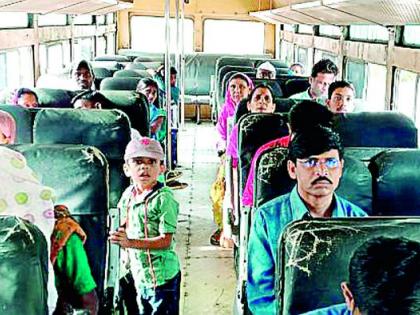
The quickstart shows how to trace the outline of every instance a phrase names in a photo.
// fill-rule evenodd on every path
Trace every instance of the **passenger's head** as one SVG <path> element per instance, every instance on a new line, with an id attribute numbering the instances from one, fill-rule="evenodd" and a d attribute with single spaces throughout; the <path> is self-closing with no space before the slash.
<path id="1" fill-rule="evenodd" d="M 295 104 L 290 110 L 288 114 L 288 119 L 290 130 L 292 136 L 297 133 L 299 133 L 312 128 L 318 125 L 331 128 L 333 115 L 331 111 L 324 106 L 314 101 L 304 100 L 299 103 Z"/>
<path id="2" fill-rule="evenodd" d="M 311 74 L 309 78 L 310 88 L 311 94 L 317 98 L 322 97 L 326 98 L 328 93 L 328 89 L 331 83 L 334 82 L 338 73 L 338 69 L 336 65 L 331 60 L 327 59 L 322 59 L 313 66 Z"/>
<path id="3" fill-rule="evenodd" d="M 124 171 L 126 176 L 131 178 L 134 183 L 142 189 L 150 189 L 157 183 L 157 179 L 160 173 L 164 172 L 165 168 L 163 163 L 164 157 L 164 152 L 159 142 L 150 138 L 144 137 L 140 139 L 134 139 L 129 142 L 126 148 L 124 158 L 125 162 L 124 167 Z"/>
<path id="4" fill-rule="evenodd" d="M 265 62 L 264 62 L 258 66 L 256 76 L 257 79 L 269 79 L 274 80 L 276 76 L 276 71 L 275 67 L 269 62 L 267 61 Z"/>
<path id="5" fill-rule="evenodd" d="M 75 81 L 80 89 L 93 89 L 94 79 L 95 78 L 92 66 L 89 62 L 85 60 L 80 61 L 74 65 L 72 72 L 73 77 Z"/>
<path id="6" fill-rule="evenodd" d="M 309 205 L 319 198 L 324 197 L 332 197 L 333 193 L 338 186 L 342 173 L 344 163 L 343 158 L 343 151 L 340 140 L 339 135 L 329 128 L 321 126 L 317 126 L 311 129 L 308 129 L 296 134 L 289 145 L 288 160 L 287 165 L 289 174 L 291 178 L 297 180 L 297 185 L 299 194 Z"/>
<path id="7" fill-rule="evenodd" d="M 238 72 L 233 75 L 230 79 L 228 85 L 228 89 L 227 93 L 229 93 L 231 99 L 236 106 L 243 98 L 247 98 L 252 88 L 252 81 L 244 74 Z"/>
<path id="8" fill-rule="evenodd" d="M 0 145 L 3 144 L 12 144 L 15 142 L 16 134 L 16 123 L 13 117 L 8 113 L 0 110 Z"/>
<path id="9" fill-rule="evenodd" d="M 352 112 L 354 109 L 354 105 L 355 91 L 354 87 L 351 83 L 344 81 L 335 81 L 329 86 L 328 93 L 328 98 L 326 104 L 330 110 L 334 113 L 341 113 Z"/>
<path id="10" fill-rule="evenodd" d="M 256 113 L 273 113 L 275 109 L 275 106 L 272 89 L 268 86 L 264 84 L 259 84 L 252 90 L 248 97 L 247 107 L 249 112 Z"/>
<path id="11" fill-rule="evenodd" d="M 293 63 L 289 68 L 290 72 L 294 75 L 300 76 L 304 75 L 304 65 L 298 62 L 297 63 Z"/>
<path id="12" fill-rule="evenodd" d="M 158 84 L 153 79 L 149 78 L 144 78 L 139 81 L 139 82 L 136 89 L 136 92 L 145 95 L 147 99 L 150 104 L 154 104 L 158 97 Z"/>
<path id="13" fill-rule="evenodd" d="M 349 309 L 352 310 L 352 314 L 358 314 L 362 315 L 377 314 L 389 315 L 400 314 L 409 315 L 420 314 L 420 275 L 418 270 L 420 263 L 420 243 L 403 238 L 398 239 L 392 238 L 379 237 L 370 240 L 361 245 L 354 253 L 350 261 L 349 270 L 349 283 L 343 282 L 341 285 L 344 296 Z"/>
<path id="14" fill-rule="evenodd" d="M 176 84 L 177 74 L 177 70 L 174 68 L 176 67 L 170 67 L 170 84 L 171 86 L 175 86 Z M 165 76 L 165 66 L 163 65 L 161 65 L 157 70 L 158 75 L 162 77 L 163 79 Z"/>
<path id="15" fill-rule="evenodd" d="M 77 109 L 102 109 L 103 104 L 106 104 L 107 100 L 100 92 L 96 91 L 92 91 L 88 90 L 83 92 L 79 94 L 73 98 L 72 103 L 73 107 Z"/>
<path id="16" fill-rule="evenodd" d="M 30 89 L 26 88 L 21 88 L 16 91 L 16 97 L 17 105 L 19 105 L 28 108 L 34 108 L 39 106 L 38 98 L 35 92 Z"/>

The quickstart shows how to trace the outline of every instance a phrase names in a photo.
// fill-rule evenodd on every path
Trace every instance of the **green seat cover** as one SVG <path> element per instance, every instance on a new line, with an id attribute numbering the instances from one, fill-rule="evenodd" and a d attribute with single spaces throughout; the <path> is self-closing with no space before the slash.
<path id="1" fill-rule="evenodd" d="M 0 110 L 7 112 L 12 115 L 16 123 L 16 139 L 15 143 L 32 143 L 32 119 L 33 115 L 30 110 L 20 106 L 12 105 L 0 105 Z"/>
<path id="2" fill-rule="evenodd" d="M 140 77 L 136 78 L 132 77 L 114 77 L 112 78 L 106 78 L 101 81 L 100 89 L 101 91 L 106 90 L 122 90 L 135 91 L 139 80 L 141 79 Z"/>

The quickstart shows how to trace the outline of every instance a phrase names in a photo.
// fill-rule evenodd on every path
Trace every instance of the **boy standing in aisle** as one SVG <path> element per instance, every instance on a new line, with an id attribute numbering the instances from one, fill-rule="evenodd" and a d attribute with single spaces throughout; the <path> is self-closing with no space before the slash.
<path id="1" fill-rule="evenodd" d="M 137 292 L 137 298 L 140 309 L 140 314 L 179 314 L 179 305 L 181 276 L 179 260 L 175 250 L 174 234 L 176 230 L 177 220 L 179 210 L 178 203 L 174 198 L 171 189 L 157 182 L 158 175 L 163 172 L 165 167 L 163 163 L 164 155 L 162 148 L 156 140 L 144 137 L 139 140 L 131 140 L 127 146 L 124 158 L 125 162 L 124 169 L 125 175 L 131 178 L 132 183 L 123 194 L 119 204 L 120 213 L 125 218 L 125 224 L 115 232 L 111 232 L 110 241 L 129 251 L 129 269 L 133 276 Z"/>

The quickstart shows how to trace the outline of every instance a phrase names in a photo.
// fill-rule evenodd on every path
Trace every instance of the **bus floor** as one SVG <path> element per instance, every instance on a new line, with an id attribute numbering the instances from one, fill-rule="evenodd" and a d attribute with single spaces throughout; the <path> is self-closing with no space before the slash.
<path id="1" fill-rule="evenodd" d="M 210 123 L 203 123 L 199 125 L 187 122 L 184 129 L 179 131 L 178 142 L 178 169 L 182 171 L 184 175 L 178 180 L 188 183 L 188 187 L 181 190 L 175 190 L 175 196 L 180 204 L 180 212 L 178 220 L 178 230 L 176 235 L 177 251 L 181 259 L 182 271 L 181 299 L 180 303 L 181 313 L 185 315 L 196 314 L 232 314 L 235 289 L 235 275 L 233 263 L 233 250 L 210 245 L 209 240 L 211 234 L 216 228 L 213 219 L 209 197 L 210 187 L 215 178 L 218 164 L 218 159 L 215 149 L 215 127 Z"/>

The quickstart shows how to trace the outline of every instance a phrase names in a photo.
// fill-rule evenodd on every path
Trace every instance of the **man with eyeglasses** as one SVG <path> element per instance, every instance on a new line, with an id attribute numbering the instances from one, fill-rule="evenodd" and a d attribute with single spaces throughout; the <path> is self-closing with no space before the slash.
<path id="1" fill-rule="evenodd" d="M 367 215 L 362 209 L 333 193 L 338 186 L 343 170 L 344 163 L 343 158 L 343 151 L 338 134 L 326 127 L 318 126 L 295 135 L 289 146 L 287 166 L 289 176 L 298 182 L 291 193 L 277 197 L 256 210 L 248 244 L 248 264 L 247 297 L 249 307 L 254 315 L 263 314 L 276 314 L 277 304 L 275 293 L 275 270 L 278 242 L 280 236 L 286 226 L 291 222 L 305 218 L 358 217 Z"/>

